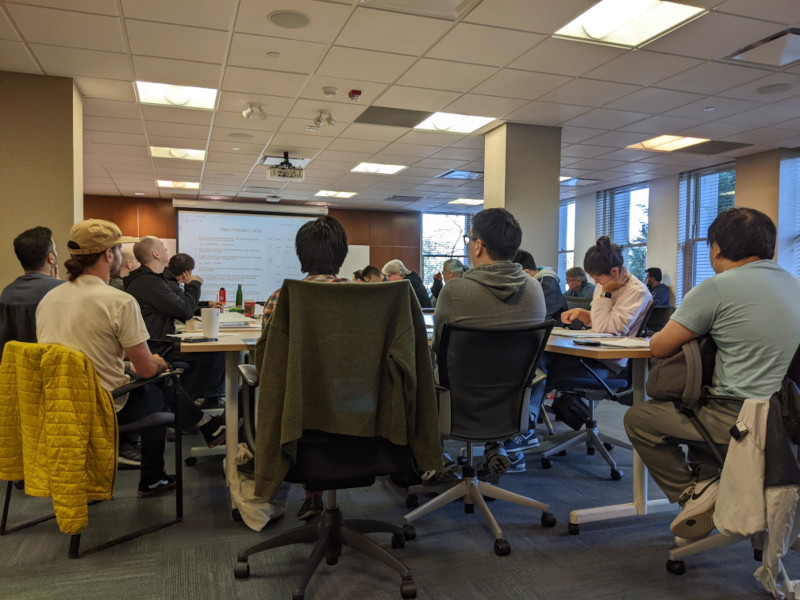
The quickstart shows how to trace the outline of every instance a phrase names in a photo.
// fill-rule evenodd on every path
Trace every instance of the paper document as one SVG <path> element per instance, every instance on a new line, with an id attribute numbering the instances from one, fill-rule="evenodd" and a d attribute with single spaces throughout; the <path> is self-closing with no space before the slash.
<path id="1" fill-rule="evenodd" d="M 613 339 L 604 339 L 601 344 L 603 346 L 609 346 L 625 348 L 649 348 L 649 340 L 644 338 L 615 338 Z"/>
<path id="2" fill-rule="evenodd" d="M 592 330 L 575 330 L 563 328 L 553 328 L 551 335 L 555 335 L 567 337 L 582 338 L 607 338 L 614 337 L 613 334 L 593 332 Z"/>

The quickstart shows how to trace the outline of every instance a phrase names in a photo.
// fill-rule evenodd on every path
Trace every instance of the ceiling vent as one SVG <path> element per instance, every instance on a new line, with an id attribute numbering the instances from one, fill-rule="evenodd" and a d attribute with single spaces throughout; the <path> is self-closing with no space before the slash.
<path id="1" fill-rule="evenodd" d="M 427 16 L 444 18 L 455 20 L 467 14 L 481 0 L 362 0 L 362 5 L 369 7 Z"/>
<path id="2" fill-rule="evenodd" d="M 372 106 L 361 113 L 361 115 L 354 120 L 354 123 L 412 128 L 418 125 L 434 113 L 430 112 Z"/>
<path id="3" fill-rule="evenodd" d="M 711 141 L 701 143 L 690 146 L 674 151 L 675 152 L 709 155 L 719 154 L 750 146 L 751 144 L 711 140 Z"/>
<path id="4" fill-rule="evenodd" d="M 751 44 L 729 56 L 730 61 L 738 63 L 744 63 L 775 68 L 782 68 L 800 59 L 800 28 L 790 28 Z"/>

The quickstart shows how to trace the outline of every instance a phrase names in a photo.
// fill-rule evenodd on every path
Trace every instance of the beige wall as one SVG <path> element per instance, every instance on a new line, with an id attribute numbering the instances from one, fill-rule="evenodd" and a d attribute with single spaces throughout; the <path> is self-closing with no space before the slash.
<path id="1" fill-rule="evenodd" d="M 21 268 L 13 252 L 12 240 L 24 230 L 39 225 L 49 226 L 53 230 L 62 266 L 67 254 L 66 239 L 78 206 L 82 208 L 82 174 L 77 169 L 83 166 L 75 162 L 75 121 L 82 113 L 79 96 L 74 89 L 73 81 L 69 78 L 51 77 L 0 71 L 0 155 L 3 161 L 0 182 L 0 202 L 2 206 L 2 218 L 0 224 L 0 286 L 4 286 L 21 273 Z M 79 126 L 77 151 L 80 156 L 82 134 Z"/>
<path id="2" fill-rule="evenodd" d="M 739 158 L 736 161 L 736 174 L 735 205 L 757 209 L 768 215 L 777 226 L 779 214 L 780 150 L 771 150 Z"/>

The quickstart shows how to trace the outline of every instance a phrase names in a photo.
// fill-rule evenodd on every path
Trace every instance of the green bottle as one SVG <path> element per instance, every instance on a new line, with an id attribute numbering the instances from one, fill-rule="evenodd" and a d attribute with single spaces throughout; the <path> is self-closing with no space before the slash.
<path id="1" fill-rule="evenodd" d="M 238 283 L 235 300 L 235 306 L 238 308 L 242 308 L 243 304 L 243 296 L 242 285 Z"/>

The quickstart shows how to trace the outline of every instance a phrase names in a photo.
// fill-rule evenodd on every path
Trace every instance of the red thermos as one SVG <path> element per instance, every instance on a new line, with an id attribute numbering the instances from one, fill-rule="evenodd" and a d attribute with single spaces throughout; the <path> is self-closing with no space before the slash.
<path id="1" fill-rule="evenodd" d="M 224 287 L 221 287 L 219 291 L 218 300 L 224 306 L 226 302 L 226 292 Z"/>

